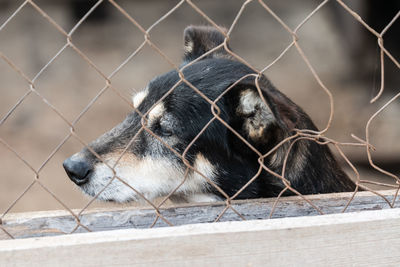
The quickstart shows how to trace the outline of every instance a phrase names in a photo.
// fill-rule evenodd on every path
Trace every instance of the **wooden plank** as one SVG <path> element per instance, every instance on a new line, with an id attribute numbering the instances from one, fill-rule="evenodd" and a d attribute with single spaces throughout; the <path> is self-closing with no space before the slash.
<path id="1" fill-rule="evenodd" d="M 272 220 L 261 220 L 238 222 L 211 223 L 148 229 L 130 229 L 60 236 L 0 241 L 0 266 L 139 266 L 298 266 L 398 266 L 400 257 L 400 208 L 386 210 L 304 217 L 283 218 Z"/>
<path id="2" fill-rule="evenodd" d="M 77 225 L 75 219 L 65 211 L 47 211 L 47 212 L 12 214 L 7 214 L 3 220 L 3 227 L 16 238 L 23 238 L 65 234 L 71 232 Z M 100 209 L 89 211 L 80 217 L 81 223 L 93 231 L 99 231 L 134 228 L 150 228 L 156 217 L 155 210 L 147 208 L 123 208 L 118 210 Z M 224 209 L 226 203 L 208 203 L 192 205 L 171 206 L 160 211 L 173 225 L 180 225 L 213 222 Z M 273 214 L 273 218 L 293 217 L 319 215 L 317 211 L 300 197 L 287 197 L 282 198 Z M 273 198 L 242 201 L 234 201 L 232 205 L 246 220 L 264 219 L 268 218 L 275 199 Z M 337 194 L 314 195 L 306 197 L 327 214 L 341 213 L 352 193 L 339 193 Z M 347 212 L 355 211 L 388 209 L 389 205 L 380 197 L 369 192 L 359 192 L 349 206 Z M 222 216 L 221 221 L 232 221 L 243 220 L 229 208 L 226 213 Z M 393 190 L 379 192 L 391 201 L 394 194 Z M 163 220 L 159 219 L 154 227 L 168 226 Z M 7 235 L 0 230 L 0 239 L 9 239 Z M 86 232 L 84 228 L 79 228 L 76 232 Z"/>

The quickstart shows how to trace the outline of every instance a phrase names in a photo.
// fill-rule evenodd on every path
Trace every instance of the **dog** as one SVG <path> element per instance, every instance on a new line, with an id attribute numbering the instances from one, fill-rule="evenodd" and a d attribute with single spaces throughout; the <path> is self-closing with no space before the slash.
<path id="1" fill-rule="evenodd" d="M 64 161 L 63 166 L 70 179 L 85 193 L 101 200 L 117 202 L 140 201 L 143 196 L 149 200 L 170 194 L 172 199 L 199 202 L 223 200 L 227 196 L 241 199 L 275 197 L 289 185 L 302 194 L 309 194 L 354 191 L 356 186 L 341 169 L 328 147 L 309 140 L 291 140 L 278 147 L 262 160 L 265 167 L 260 170 L 259 153 L 265 154 L 294 133 L 295 129 L 307 129 L 317 131 L 316 126 L 305 112 L 271 84 L 264 75 L 256 81 L 254 77 L 255 71 L 232 57 L 223 47 L 217 48 L 224 40 L 224 35 L 217 28 L 202 26 L 188 26 L 184 32 L 184 55 L 181 74 L 174 70 L 154 78 L 144 90 L 133 96 L 134 111 L 120 124 L 91 143 L 85 148 Z M 285 162 L 285 182 L 273 173 L 281 174 Z M 207 124 L 209 125 L 187 149 L 189 145 Z M 240 191 L 253 176 L 253 181 Z M 210 103 L 218 98 L 213 109 Z M 293 194 L 292 190 L 286 190 L 285 195 Z M 213 111 L 220 119 L 216 120 Z M 180 80 L 183 74 L 185 81 Z"/>

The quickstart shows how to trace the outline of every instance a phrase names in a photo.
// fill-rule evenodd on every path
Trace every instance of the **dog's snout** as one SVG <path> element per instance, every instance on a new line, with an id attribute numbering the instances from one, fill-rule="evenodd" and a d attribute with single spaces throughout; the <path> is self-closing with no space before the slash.
<path id="1" fill-rule="evenodd" d="M 92 171 L 92 167 L 90 163 L 81 158 L 79 159 L 74 159 L 74 157 L 70 157 L 63 162 L 63 166 L 66 172 L 69 177 L 75 184 L 80 185 L 85 184 L 89 179 L 89 175 Z"/>

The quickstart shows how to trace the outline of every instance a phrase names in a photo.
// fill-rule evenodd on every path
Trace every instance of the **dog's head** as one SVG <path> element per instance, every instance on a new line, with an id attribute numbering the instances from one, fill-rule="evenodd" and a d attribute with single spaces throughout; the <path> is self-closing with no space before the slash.
<path id="1" fill-rule="evenodd" d="M 259 78 L 256 87 L 254 71 L 250 68 L 236 60 L 222 47 L 214 49 L 224 42 L 225 36 L 213 27 L 187 27 L 184 34 L 185 52 L 182 71 L 184 79 L 175 70 L 154 78 L 143 91 L 137 93 L 133 98 L 133 105 L 137 110 L 128 115 L 123 122 L 91 143 L 80 152 L 65 160 L 64 167 L 70 179 L 87 194 L 93 196 L 101 192 L 97 198 L 104 200 L 123 202 L 140 199 L 138 192 L 149 199 L 168 194 L 180 186 L 173 195 L 185 197 L 190 200 L 212 200 L 222 195 L 212 184 L 220 186 L 228 195 L 232 195 L 256 173 L 259 166 L 256 153 L 244 140 L 261 153 L 265 153 L 280 141 L 297 124 L 299 113 L 296 106 L 284 96 L 275 90 L 265 77 Z M 278 167 L 283 157 L 278 156 L 279 151 L 270 156 L 265 164 Z M 259 188 L 250 186 L 243 192 L 242 197 L 260 196 Z M 217 100 L 213 109 L 218 118 L 213 115 L 211 102 Z M 206 129 L 192 142 L 207 124 Z M 236 135 L 231 129 L 240 134 L 243 140 Z M 201 60 L 192 61 L 202 56 Z"/>

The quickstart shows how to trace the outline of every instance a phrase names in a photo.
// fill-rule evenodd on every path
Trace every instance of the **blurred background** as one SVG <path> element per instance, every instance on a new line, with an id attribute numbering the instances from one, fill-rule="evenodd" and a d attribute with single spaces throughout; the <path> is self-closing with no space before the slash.
<path id="1" fill-rule="evenodd" d="M 380 88 L 380 66 L 378 40 L 335 1 L 330 1 L 304 24 L 298 32 L 300 45 L 322 80 L 334 96 L 335 110 L 333 123 L 326 136 L 342 142 L 353 142 L 351 133 L 365 140 L 365 126 L 369 118 L 391 98 L 400 91 L 400 71 L 389 59 L 385 58 L 385 92 L 375 104 L 369 104 Z M 31 94 L 4 120 L 8 112 L 29 89 L 28 83 L 4 61 L 0 59 L 0 138 L 6 142 L 35 169 L 40 169 L 39 180 L 70 208 L 82 208 L 89 200 L 69 180 L 61 165 L 65 158 L 82 149 L 82 145 L 73 136 L 49 159 L 50 155 L 69 133 L 69 126 L 37 95 Z M 137 49 L 144 39 L 143 34 L 108 1 L 104 1 L 73 33 L 72 41 L 105 75 L 109 75 Z M 35 89 L 72 123 L 105 85 L 105 79 L 75 51 L 68 46 L 35 80 Z M 66 43 L 66 38 L 28 2 L 4 27 L 0 26 L 0 50 L 32 80 Z M 256 0 L 247 5 L 231 35 L 230 45 L 235 52 L 255 67 L 261 69 L 270 64 L 292 42 L 292 37 Z M 294 47 L 264 73 L 275 85 L 308 113 L 320 129 L 326 126 L 329 115 L 329 100 Z M 400 175 L 400 103 L 397 99 L 371 123 L 371 142 L 377 149 L 372 155 L 376 163 L 383 168 Z M 147 45 L 124 66 L 110 81 L 126 100 L 135 92 L 143 88 L 155 76 L 171 70 L 171 65 Z M 121 121 L 130 111 L 130 106 L 110 88 L 104 92 L 75 125 L 76 133 L 88 143 Z M 188 4 L 184 4 L 151 30 L 150 39 L 178 66 L 183 53 L 182 33 L 187 24 L 208 25 L 207 21 Z M 7 210 L 35 178 L 34 172 L 0 142 L 0 214 Z M 68 33 L 97 1 L 57 0 L 35 0 L 35 4 Z M 400 2 L 395 0 L 353 0 L 344 2 L 361 16 L 373 29 L 380 32 L 400 10 Z M 146 30 L 180 1 L 142 0 L 118 0 L 118 4 Z M 292 30 L 322 2 L 314 0 L 264 0 L 267 4 Z M 244 1 L 201 0 L 193 2 L 218 24 L 229 28 Z M 12 208 L 10 212 L 62 209 L 62 205 L 36 183 Z M 361 178 L 393 184 L 393 180 L 369 167 L 364 147 L 347 147 L 343 150 L 360 172 Z M 400 56 L 400 18 L 386 32 L 384 42 L 386 48 L 399 62 Z M 0 0 L 0 25 L 4 23 L 26 1 Z M 95 202 L 91 207 L 108 206 L 113 204 Z"/>

